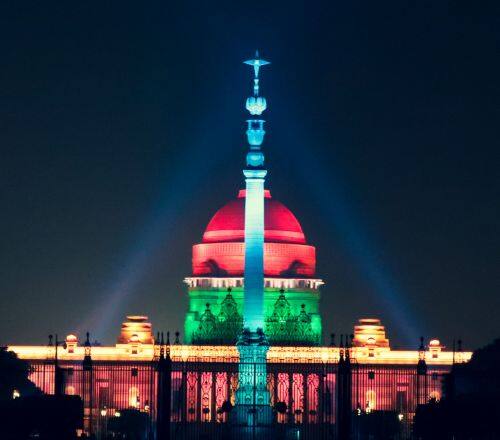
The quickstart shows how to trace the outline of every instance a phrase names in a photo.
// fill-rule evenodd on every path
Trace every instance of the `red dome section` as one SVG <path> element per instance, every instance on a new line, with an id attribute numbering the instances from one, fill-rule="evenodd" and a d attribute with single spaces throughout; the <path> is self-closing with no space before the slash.
<path id="1" fill-rule="evenodd" d="M 264 196 L 265 198 L 264 219 L 265 231 L 265 242 L 271 242 L 305 244 L 306 242 L 305 237 L 299 222 L 291 211 L 279 201 L 272 199 L 269 190 L 265 190 Z M 226 242 L 244 242 L 245 190 L 240 190 L 237 199 L 229 202 L 214 215 L 208 225 L 203 236 L 203 243 Z"/>
<path id="2" fill-rule="evenodd" d="M 244 236 L 245 190 L 240 190 L 237 199 L 230 201 L 215 214 L 210 221 L 204 233 L 202 243 L 193 246 L 193 276 L 243 276 L 244 268 Z M 315 273 L 315 247 L 306 244 L 305 237 L 299 222 L 290 210 L 280 202 L 271 198 L 270 192 L 266 189 L 264 210 L 265 216 L 264 275 L 270 277 L 313 277 Z"/>

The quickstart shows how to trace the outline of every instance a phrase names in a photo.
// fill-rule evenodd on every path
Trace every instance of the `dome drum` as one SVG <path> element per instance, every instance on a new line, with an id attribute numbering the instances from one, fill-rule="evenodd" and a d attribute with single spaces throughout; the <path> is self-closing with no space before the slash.
<path id="1" fill-rule="evenodd" d="M 193 276 L 241 276 L 244 272 L 244 243 L 227 243 L 202 243 L 193 246 L 192 266 Z M 281 243 L 264 243 L 264 275 L 270 277 L 315 277 L 315 246 Z"/>

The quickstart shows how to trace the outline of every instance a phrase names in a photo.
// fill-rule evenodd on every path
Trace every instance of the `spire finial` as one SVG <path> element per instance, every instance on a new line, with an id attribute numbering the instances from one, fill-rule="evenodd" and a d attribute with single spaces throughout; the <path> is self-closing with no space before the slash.
<path id="1" fill-rule="evenodd" d="M 247 60 L 243 62 L 248 65 L 253 66 L 254 70 L 255 79 L 259 80 L 258 79 L 260 66 L 261 67 L 271 63 L 261 58 L 260 58 L 258 50 L 256 50 L 255 58 L 253 59 Z M 258 80 L 256 84 L 257 90 L 256 96 L 257 94 L 258 96 Z M 254 87 L 254 93 L 255 91 L 255 85 Z"/>
<path id="2" fill-rule="evenodd" d="M 262 168 L 264 164 L 264 155 L 261 150 L 261 146 L 263 142 L 265 133 L 264 126 L 264 119 L 250 119 L 246 121 L 248 126 L 246 133 L 250 149 L 247 155 L 246 161 L 248 166 L 252 168 Z M 253 91 L 253 96 L 248 97 L 246 101 L 246 108 L 252 116 L 260 116 L 267 109 L 267 103 L 265 97 L 259 95 L 259 68 L 271 63 L 260 58 L 257 50 L 255 59 L 245 60 L 244 63 L 254 68 Z"/>

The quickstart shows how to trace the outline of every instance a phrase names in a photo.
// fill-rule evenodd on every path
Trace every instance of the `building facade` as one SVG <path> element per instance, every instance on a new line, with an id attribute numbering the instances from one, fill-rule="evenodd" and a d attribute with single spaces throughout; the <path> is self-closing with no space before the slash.
<path id="1" fill-rule="evenodd" d="M 180 343 L 178 334 L 172 338 L 155 335 L 146 315 L 128 316 L 114 346 L 93 346 L 88 339 L 82 343 L 81 336 L 69 335 L 62 341 L 53 341 L 46 346 L 9 346 L 11 350 L 32 365 L 31 379 L 43 392 L 80 395 L 84 403 L 85 432 L 106 439 L 111 420 L 129 408 L 147 414 L 149 438 L 166 438 L 165 431 L 186 438 L 198 438 L 202 435 L 231 438 L 227 431 L 237 426 L 251 429 L 260 439 L 278 432 L 287 437 L 364 438 L 374 417 L 386 418 L 395 438 L 411 438 L 411 422 L 418 404 L 441 398 L 443 378 L 455 362 L 468 362 L 472 353 L 446 350 L 436 338 L 414 350 L 393 350 L 383 324 L 376 318 L 360 319 L 354 327 L 352 336 L 343 336 L 324 345 L 320 309 L 320 288 L 324 282 L 316 275 L 316 249 L 307 240 L 296 216 L 264 187 L 264 157 L 261 147 L 265 132 L 261 115 L 268 105 L 259 92 L 259 69 L 268 63 L 257 56 L 247 62 L 255 70 L 253 93 L 245 105 L 251 116 L 246 133 L 249 146 L 245 173 L 246 187 L 213 215 L 198 244 L 192 248 L 192 274 L 185 279 L 189 301 L 184 328 L 184 343 Z M 252 416 L 256 405 L 270 408 L 265 422 Z M 246 401 L 248 420 L 232 416 Z"/>
<path id="2" fill-rule="evenodd" d="M 45 393 L 60 393 L 82 396 L 85 409 L 85 430 L 105 439 L 110 419 L 131 408 L 150 416 L 150 433 L 155 433 L 159 407 L 160 374 L 159 369 L 161 350 L 170 360 L 171 387 L 169 394 L 171 401 L 170 415 L 171 429 L 187 438 L 198 438 L 202 435 L 216 436 L 231 423 L 230 408 L 236 405 L 239 370 L 239 352 L 235 345 L 187 345 L 165 340 L 163 346 L 152 334 L 145 317 L 132 316 L 123 326 L 115 346 L 94 346 L 81 342 L 73 335 L 69 335 L 57 352 L 54 344 L 45 346 L 16 346 L 8 347 L 32 365 L 31 380 Z M 392 350 L 384 328 L 377 319 L 361 319 L 355 327 L 353 339 L 345 337 L 339 346 L 271 346 L 267 352 L 266 381 L 274 416 L 273 427 L 300 431 L 303 438 L 345 438 L 338 433 L 339 421 L 343 416 L 354 430 L 356 421 L 379 414 L 390 415 L 399 421 L 399 430 L 396 438 L 411 438 L 413 419 L 417 404 L 441 398 L 444 377 L 455 363 L 468 362 L 471 352 L 447 351 L 436 339 L 417 350 Z M 349 377 L 346 386 L 343 376 Z"/>

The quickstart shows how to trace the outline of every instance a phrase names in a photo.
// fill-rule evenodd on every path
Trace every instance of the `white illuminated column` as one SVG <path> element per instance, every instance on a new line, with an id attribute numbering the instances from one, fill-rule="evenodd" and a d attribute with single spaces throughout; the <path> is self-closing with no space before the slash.
<path id="1" fill-rule="evenodd" d="M 267 172 L 264 168 L 264 155 L 261 149 L 265 133 L 264 128 L 264 119 L 247 119 L 248 128 L 246 132 L 249 145 L 249 150 L 246 157 L 247 168 L 243 171 L 246 183 L 245 212 L 245 232 L 244 236 L 245 246 L 244 292 L 244 325 L 251 333 L 264 328 L 264 183 Z M 266 98 L 259 96 L 259 68 L 270 63 L 259 58 L 257 51 L 255 59 L 244 62 L 254 68 L 254 78 L 253 95 L 246 100 L 246 108 L 252 116 L 260 116 L 267 106 Z"/>
<path id="2" fill-rule="evenodd" d="M 239 353 L 239 369 L 236 413 L 236 419 L 239 423 L 247 426 L 266 425 L 271 423 L 272 415 L 269 392 L 267 388 L 267 355 L 269 344 L 263 331 L 264 327 L 264 183 L 267 172 L 264 168 L 264 155 L 260 149 L 265 136 L 264 120 L 255 118 L 247 120 L 248 127 L 246 132 L 249 148 L 246 158 L 246 169 L 243 171 L 246 183 L 245 212 L 245 233 L 244 306 L 243 314 L 244 328 L 237 344 Z M 259 58 L 258 53 L 255 58 L 244 62 L 254 68 L 254 78 L 253 95 L 246 100 L 246 107 L 252 116 L 260 116 L 267 106 L 265 98 L 259 95 L 259 68 L 270 63 Z"/>
<path id="3" fill-rule="evenodd" d="M 264 280 L 264 254 L 263 250 L 264 246 L 264 180 L 266 174 L 266 170 L 244 170 L 244 174 L 246 178 L 245 219 L 245 258 L 244 281 L 244 323 L 245 327 L 252 332 L 256 332 L 258 328 L 263 329 L 264 325 L 264 294 L 263 290 Z"/>

